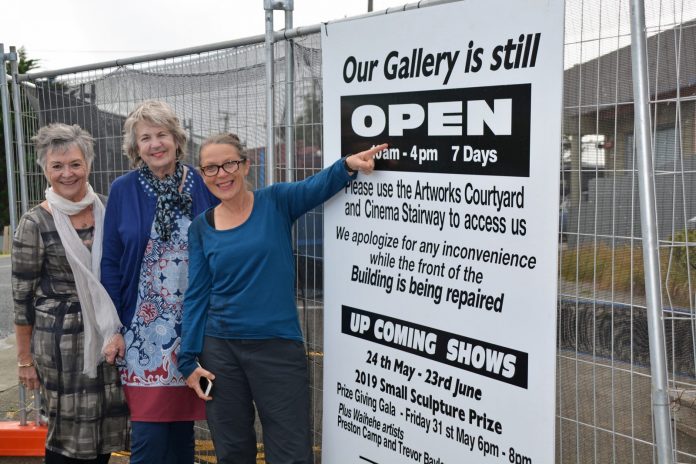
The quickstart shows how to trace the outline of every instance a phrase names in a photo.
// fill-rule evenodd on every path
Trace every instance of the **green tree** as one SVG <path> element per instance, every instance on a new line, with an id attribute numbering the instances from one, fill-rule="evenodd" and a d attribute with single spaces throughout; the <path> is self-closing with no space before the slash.
<path id="1" fill-rule="evenodd" d="M 34 69 L 38 68 L 40 65 L 40 59 L 28 59 L 26 51 L 24 47 L 20 47 L 18 51 L 19 59 L 18 70 L 20 74 L 25 74 Z M 9 72 L 9 62 L 8 64 L 8 74 Z"/>
<path id="2" fill-rule="evenodd" d="M 5 146 L 2 113 L 0 110 L 0 225 L 9 225 L 10 221 L 9 216 L 9 200 L 7 180 Z M 20 47 L 18 51 L 19 62 L 18 63 L 18 70 L 20 74 L 24 74 L 33 69 L 38 68 L 40 64 L 38 59 L 28 59 L 25 47 Z M 6 63 L 6 73 L 10 75 L 10 63 Z M 14 122 L 10 121 L 10 130 L 14 131 L 13 123 Z M 8 92 L 11 96 L 11 87 Z M 11 109 L 11 102 L 9 102 Z"/>

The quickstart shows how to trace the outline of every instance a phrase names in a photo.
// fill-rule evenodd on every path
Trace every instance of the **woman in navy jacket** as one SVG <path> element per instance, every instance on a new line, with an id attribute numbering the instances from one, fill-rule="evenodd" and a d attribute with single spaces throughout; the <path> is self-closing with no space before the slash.
<path id="1" fill-rule="evenodd" d="M 205 418 L 203 402 L 188 388 L 176 362 L 181 338 L 182 304 L 188 276 L 188 227 L 195 216 L 218 202 L 207 190 L 199 174 L 193 169 L 180 161 L 185 152 L 186 136 L 173 110 L 163 102 L 147 101 L 137 107 L 128 117 L 124 125 L 124 150 L 131 159 L 135 170 L 116 179 L 112 185 L 106 209 L 101 281 L 110 294 L 124 327 L 125 348 L 121 354 L 125 361 L 121 367 L 121 377 L 131 413 L 131 463 L 192 463 L 194 451 L 193 423 Z"/>

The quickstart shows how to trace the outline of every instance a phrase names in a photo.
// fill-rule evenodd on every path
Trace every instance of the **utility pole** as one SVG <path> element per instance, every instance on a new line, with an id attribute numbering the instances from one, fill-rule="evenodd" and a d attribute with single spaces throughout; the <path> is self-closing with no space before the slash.
<path id="1" fill-rule="evenodd" d="M 226 111 L 218 110 L 218 113 L 224 117 L 218 119 L 221 119 L 224 121 L 224 126 L 223 130 L 225 134 L 229 132 L 229 126 L 230 114 L 233 114 L 231 113 Z"/>

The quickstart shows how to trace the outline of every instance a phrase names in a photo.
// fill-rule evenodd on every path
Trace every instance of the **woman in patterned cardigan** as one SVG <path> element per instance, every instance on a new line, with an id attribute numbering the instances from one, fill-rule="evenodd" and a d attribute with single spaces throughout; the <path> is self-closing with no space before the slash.
<path id="1" fill-rule="evenodd" d="M 163 102 L 150 100 L 142 103 L 130 113 L 124 124 L 124 151 L 136 169 L 116 179 L 112 184 L 106 211 L 102 268 L 102 282 L 112 298 L 124 326 L 125 362 L 121 369 L 121 376 L 131 415 L 131 464 L 191 464 L 194 459 L 194 421 L 205 418 L 204 403 L 186 386 L 185 379 L 176 366 L 181 336 L 181 324 L 183 297 L 187 286 L 188 264 L 188 228 L 194 217 L 218 201 L 208 192 L 198 172 L 182 162 L 187 144 L 187 137 L 171 107 Z"/>

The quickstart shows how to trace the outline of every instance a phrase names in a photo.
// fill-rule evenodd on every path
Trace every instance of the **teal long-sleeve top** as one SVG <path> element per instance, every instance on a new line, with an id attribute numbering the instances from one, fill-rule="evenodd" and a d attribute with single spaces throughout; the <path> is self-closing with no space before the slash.
<path id="1" fill-rule="evenodd" d="M 189 229 L 189 284 L 185 295 L 182 328 L 182 342 L 178 360 L 179 369 L 187 378 L 196 368 L 196 358 L 202 350 L 205 335 L 225 339 L 290 339 L 303 341 L 295 301 L 295 268 L 292 247 L 292 224 L 302 215 L 330 198 L 354 178 L 345 170 L 344 161 L 340 159 L 329 167 L 302 181 L 291 183 L 280 183 L 254 191 L 254 205 L 249 217 L 242 225 L 226 230 L 216 230 L 208 223 L 204 213 L 195 218 Z"/>

